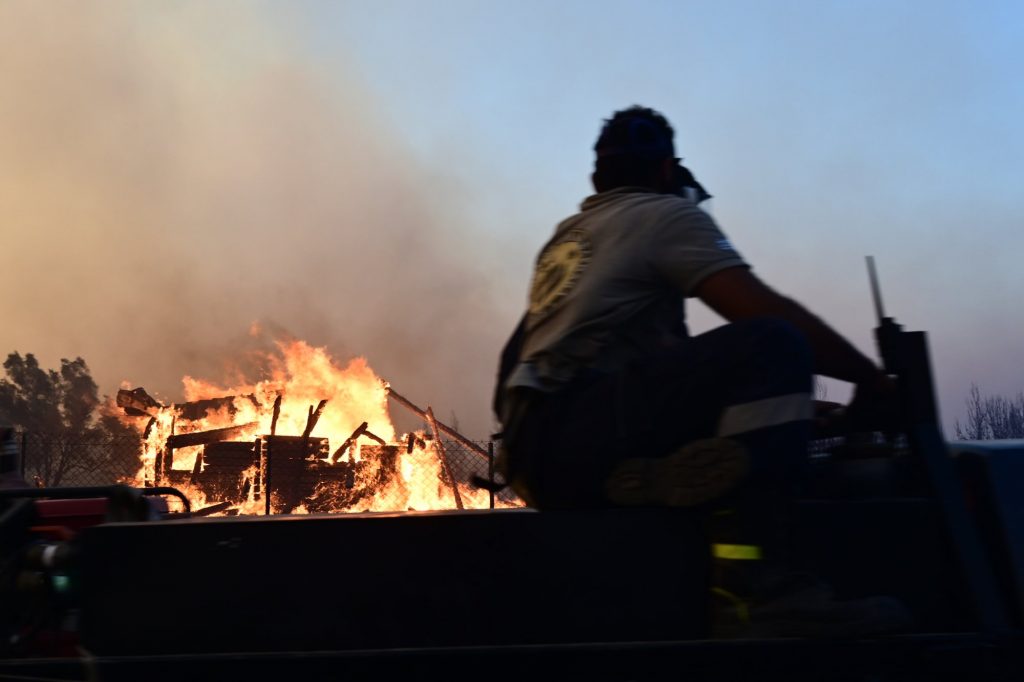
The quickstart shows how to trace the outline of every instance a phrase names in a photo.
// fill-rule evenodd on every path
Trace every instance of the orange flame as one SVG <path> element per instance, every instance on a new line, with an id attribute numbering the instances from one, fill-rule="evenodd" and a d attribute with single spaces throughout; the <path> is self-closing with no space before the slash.
<path id="1" fill-rule="evenodd" d="M 332 467 L 349 467 L 353 472 L 346 483 L 334 476 L 327 476 L 314 485 L 304 503 L 290 509 L 291 513 L 305 513 L 315 501 L 318 510 L 332 512 L 455 509 L 455 484 L 465 508 L 487 508 L 489 493 L 447 478 L 437 448 L 421 431 L 414 435 L 411 452 L 406 448 L 407 435 L 398 440 L 388 412 L 387 385 L 360 356 L 342 366 L 325 350 L 298 340 L 276 341 L 276 350 L 263 356 L 269 378 L 227 387 L 188 376 L 183 379 L 187 402 L 221 398 L 231 399 L 197 419 L 184 421 L 181 410 L 172 406 L 160 410 L 143 444 L 134 484 L 140 486 L 160 479 L 156 463 L 170 436 L 240 426 L 229 440 L 252 443 L 271 433 L 274 401 L 281 395 L 280 411 L 274 432 L 278 435 L 302 436 L 311 412 L 322 399 L 328 402 L 310 434 L 311 439 L 327 438 L 332 453 L 365 421 L 366 431 L 393 446 L 385 452 L 365 436 L 355 441 L 336 463 L 328 455 L 306 465 L 329 474 Z M 174 449 L 171 483 L 187 494 L 194 510 L 216 503 L 191 474 L 205 471 L 205 461 L 196 469 L 203 445 Z M 255 464 L 238 470 L 238 487 L 245 492 L 245 500 L 235 504 L 233 513 L 250 514 L 263 513 L 266 491 L 260 490 L 263 474 Z M 288 511 L 272 479 L 271 508 L 276 513 Z M 365 491 L 354 499 L 351 489 Z M 372 456 L 363 457 L 366 446 Z"/>

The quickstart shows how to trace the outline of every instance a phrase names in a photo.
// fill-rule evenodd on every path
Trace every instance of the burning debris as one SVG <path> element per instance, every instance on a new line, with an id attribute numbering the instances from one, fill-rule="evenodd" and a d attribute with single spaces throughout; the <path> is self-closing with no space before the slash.
<path id="1" fill-rule="evenodd" d="M 489 453 L 447 425 L 437 421 L 429 407 L 422 409 L 391 389 L 358 358 L 341 369 L 324 350 L 297 341 L 277 344 L 280 355 L 268 358 L 272 377 L 254 384 L 225 388 L 186 377 L 187 402 L 164 406 L 141 388 L 119 390 L 116 401 L 127 419 L 144 426 L 140 468 L 135 478 L 135 485 L 172 485 L 186 492 L 194 509 L 203 514 L 314 513 L 353 511 L 397 511 L 488 506 L 489 495 L 458 479 L 441 441 L 441 433 L 458 442 L 486 464 Z M 388 396 L 425 421 L 428 426 L 424 431 L 397 437 L 387 411 Z"/>

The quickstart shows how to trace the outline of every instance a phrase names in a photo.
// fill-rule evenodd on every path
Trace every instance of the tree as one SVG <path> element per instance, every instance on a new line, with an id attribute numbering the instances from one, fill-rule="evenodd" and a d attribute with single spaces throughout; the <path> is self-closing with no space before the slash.
<path id="1" fill-rule="evenodd" d="M 113 417 L 96 418 L 101 401 L 97 387 L 84 360 L 80 357 L 73 360 L 61 359 L 60 371 L 43 369 L 34 355 L 12 352 L 2 364 L 7 377 L 0 379 L 0 422 L 18 427 L 24 432 L 26 454 L 32 456 L 26 471 L 27 477 L 47 486 L 58 486 L 73 474 L 106 476 L 108 483 L 113 481 L 111 467 L 120 456 L 112 446 L 113 442 L 128 443 L 137 436 Z"/>
<path id="2" fill-rule="evenodd" d="M 956 438 L 963 440 L 983 440 L 1024 438 L 1024 392 L 1019 392 L 1015 398 L 1009 399 L 1003 396 L 983 396 L 977 386 L 973 384 L 966 402 L 967 410 L 966 424 L 961 425 L 958 419 L 955 425 Z"/>
<path id="3" fill-rule="evenodd" d="M 62 358 L 60 371 L 42 369 L 34 355 L 30 353 L 23 358 L 17 351 L 9 354 L 3 365 L 8 378 L 0 380 L 0 419 L 30 431 L 57 432 L 85 432 L 93 421 L 93 414 L 99 404 L 98 389 L 91 377 L 85 361 L 80 357 L 72 361 Z"/>

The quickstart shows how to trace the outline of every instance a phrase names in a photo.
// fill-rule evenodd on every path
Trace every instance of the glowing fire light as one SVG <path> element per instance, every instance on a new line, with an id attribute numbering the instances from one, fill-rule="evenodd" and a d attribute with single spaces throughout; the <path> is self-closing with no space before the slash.
<path id="1" fill-rule="evenodd" d="M 433 441 L 422 432 L 397 438 L 388 411 L 386 383 L 376 375 L 363 358 L 355 358 L 342 367 L 325 350 L 298 340 L 276 341 L 276 350 L 263 357 L 268 379 L 228 387 L 190 377 L 183 378 L 187 402 L 227 398 L 199 419 L 183 420 L 181 410 L 172 406 L 158 410 L 144 440 L 134 484 L 140 486 L 158 479 L 157 459 L 170 436 L 235 427 L 228 440 L 253 443 L 273 432 L 280 436 L 302 436 L 312 409 L 323 399 L 328 402 L 308 437 L 329 440 L 330 451 L 305 465 L 327 474 L 339 473 L 343 467 L 355 472 L 347 482 L 327 475 L 310 490 L 309 503 L 316 502 L 316 510 L 333 512 L 455 509 L 455 493 Z M 187 494 L 194 510 L 219 502 L 191 482 L 191 474 L 205 470 L 205 461 L 195 466 L 204 446 L 175 448 L 171 470 L 172 484 Z M 248 498 L 233 507 L 241 514 L 264 513 L 266 491 L 260 491 L 258 464 L 240 470 L 238 484 Z M 455 483 L 464 508 L 487 508 L 490 499 L 487 492 L 460 481 Z M 307 503 L 294 507 L 283 504 L 272 477 L 272 512 L 307 513 Z M 371 436 L 359 438 L 334 462 L 332 455 L 364 421 Z M 273 424 L 275 399 L 282 396 L 277 422 Z M 374 436 L 391 445 L 389 450 L 370 440 Z M 351 493 L 353 487 L 363 491 L 355 500 Z"/>

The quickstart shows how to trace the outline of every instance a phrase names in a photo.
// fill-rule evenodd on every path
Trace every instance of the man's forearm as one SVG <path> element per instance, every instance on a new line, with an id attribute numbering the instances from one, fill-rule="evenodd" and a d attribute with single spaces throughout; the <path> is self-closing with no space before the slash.
<path id="1" fill-rule="evenodd" d="M 729 321 L 762 317 L 773 317 L 786 320 L 804 333 L 812 349 L 817 373 L 858 384 L 875 381 L 881 375 L 876 365 L 839 334 L 796 301 L 780 294 L 762 282 L 745 267 L 735 267 L 721 270 L 705 279 L 695 292 L 700 299 Z"/>
<path id="2" fill-rule="evenodd" d="M 774 314 L 792 324 L 804 333 L 811 347 L 814 359 L 816 373 L 857 384 L 870 380 L 878 374 L 879 370 L 875 364 L 842 336 L 823 321 L 796 301 L 780 295 Z"/>

